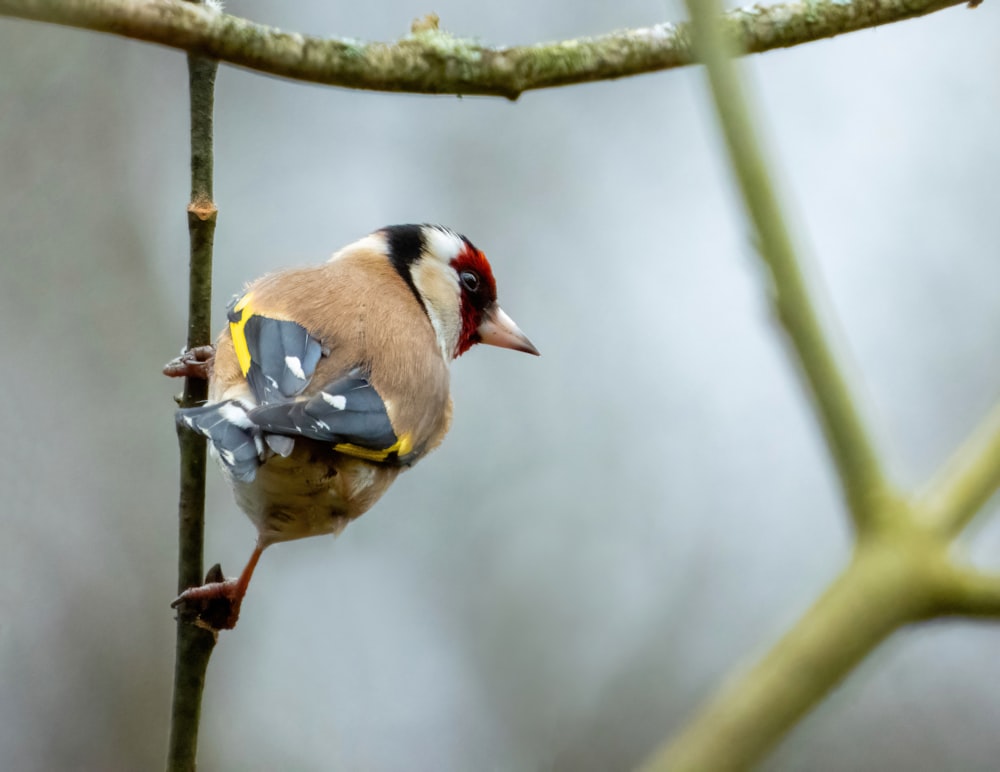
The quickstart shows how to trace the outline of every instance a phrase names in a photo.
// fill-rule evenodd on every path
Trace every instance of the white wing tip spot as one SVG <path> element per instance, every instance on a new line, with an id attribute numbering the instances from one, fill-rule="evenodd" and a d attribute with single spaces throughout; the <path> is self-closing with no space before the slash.
<path id="1" fill-rule="evenodd" d="M 305 381 L 306 377 L 299 358 L 294 356 L 285 356 L 285 364 L 289 371 L 297 378 Z"/>
<path id="2" fill-rule="evenodd" d="M 218 409 L 220 417 L 226 421 L 242 429 L 247 430 L 252 428 L 253 424 L 248 415 L 245 408 L 239 403 L 234 401 L 220 404 Z"/>
<path id="3" fill-rule="evenodd" d="M 332 395 L 325 392 L 321 392 L 321 395 L 324 401 L 336 410 L 344 410 L 346 407 L 346 397 L 343 395 Z"/>

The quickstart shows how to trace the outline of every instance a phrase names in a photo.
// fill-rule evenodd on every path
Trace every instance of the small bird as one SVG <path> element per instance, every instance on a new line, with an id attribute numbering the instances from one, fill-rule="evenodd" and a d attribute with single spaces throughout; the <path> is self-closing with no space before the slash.
<path id="1" fill-rule="evenodd" d="M 177 411 L 178 423 L 206 437 L 238 504 L 259 530 L 255 548 L 241 576 L 188 589 L 172 605 L 227 599 L 230 608 L 219 628 L 235 627 L 247 587 L 262 551 L 273 543 L 338 532 L 371 507 L 385 492 L 398 475 L 440 444 L 449 428 L 452 411 L 449 383 L 449 363 L 478 342 L 538 355 L 536 348 L 497 303 L 496 285 L 489 261 L 467 238 L 445 227 L 425 224 L 388 226 L 338 251 L 323 265 L 280 271 L 255 280 L 228 307 L 228 323 L 214 346 L 193 351 L 166 366 L 167 375 L 209 377 L 209 398 L 205 405 Z"/>

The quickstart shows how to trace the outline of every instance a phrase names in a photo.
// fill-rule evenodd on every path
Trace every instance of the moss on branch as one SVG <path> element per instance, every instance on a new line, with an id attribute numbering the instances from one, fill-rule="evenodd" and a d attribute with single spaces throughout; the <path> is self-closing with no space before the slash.
<path id="1" fill-rule="evenodd" d="M 665 23 L 590 37 L 527 46 L 493 47 L 449 34 L 428 23 L 395 43 L 370 42 L 344 38 L 321 38 L 283 31 L 182 0 L 0 0 L 0 15 L 80 27 L 174 47 L 258 71 L 287 78 L 349 88 L 394 92 L 503 96 L 514 100 L 524 91 L 626 77 L 693 64 L 687 23 Z M 765 6 L 752 5 L 725 13 L 722 25 L 741 53 L 760 53 L 915 17 L 960 4 L 965 0 L 814 0 Z"/>

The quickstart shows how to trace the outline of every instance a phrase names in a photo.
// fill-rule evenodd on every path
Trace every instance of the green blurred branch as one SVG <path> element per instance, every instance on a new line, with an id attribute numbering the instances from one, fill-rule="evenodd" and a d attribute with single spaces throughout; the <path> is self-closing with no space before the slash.
<path id="1" fill-rule="evenodd" d="M 437 30 L 435 23 L 424 23 L 421 30 L 395 43 L 369 42 L 343 38 L 318 38 L 282 31 L 181 0 L 0 0 L 0 14 L 85 28 L 179 48 L 266 73 L 306 81 L 351 88 L 399 92 L 503 96 L 512 99 L 529 90 L 619 78 L 692 64 L 688 25 L 667 23 L 591 37 L 535 45 L 493 48 Z M 966 0 L 810 0 L 769 5 L 753 5 L 720 14 L 725 30 L 741 53 L 755 53 L 791 46 L 920 16 L 960 4 Z"/>
<path id="2" fill-rule="evenodd" d="M 932 606 L 934 590 L 921 559 L 940 560 L 932 549 L 898 550 L 892 543 L 885 541 L 859 549 L 850 565 L 799 622 L 749 671 L 723 687 L 674 741 L 664 746 L 644 768 L 644 772 L 670 772 L 747 769 L 764 756 L 777 741 L 881 641 L 901 625 L 922 618 Z"/>
<path id="3" fill-rule="evenodd" d="M 944 535 L 954 535 L 961 531 L 1000 486 L 1000 404 L 978 427 L 927 487 L 920 498 L 919 503 L 930 526 L 939 529 Z"/>
<path id="4" fill-rule="evenodd" d="M 769 176 L 750 110 L 725 30 L 716 22 L 721 12 L 720 0 L 686 0 L 693 22 L 694 46 L 705 66 L 726 144 L 768 270 L 777 314 L 790 340 L 813 399 L 857 531 L 853 560 L 815 605 L 757 665 L 722 688 L 681 733 L 652 756 L 645 769 L 651 772 L 736 769 L 752 766 L 886 637 L 906 623 L 937 616 L 960 615 L 1000 618 L 1000 578 L 955 565 L 951 556 L 953 538 L 1000 485 L 1000 406 L 937 477 L 921 500 L 912 502 L 894 492 L 886 483 L 879 459 L 845 375 L 816 311 L 817 290 L 808 288 L 801 259 L 795 251 Z"/>
<path id="5" fill-rule="evenodd" d="M 941 599 L 940 613 L 975 617 L 987 617 L 997 619 L 1000 615 L 1000 575 L 985 574 L 973 569 L 953 567 L 947 578 L 948 590 Z"/>
<path id="6" fill-rule="evenodd" d="M 194 55 L 188 55 L 191 130 L 191 199 L 188 208 L 190 247 L 188 328 L 187 349 L 209 344 L 211 340 L 211 322 L 212 252 L 217 212 L 213 199 L 213 126 L 214 90 L 217 62 Z M 195 624 L 196 612 L 182 605 L 178 612 L 176 639 L 175 673 L 167 767 L 168 772 L 191 772 L 195 771 L 202 696 L 207 668 L 216 640 L 216 633 Z M 178 425 L 181 473 L 179 516 L 178 592 L 203 583 L 203 561 L 206 444 L 203 438 Z M 207 399 L 207 379 L 187 377 L 181 404 L 184 408 L 198 404 Z"/>
<path id="7" fill-rule="evenodd" d="M 828 329 L 824 332 L 817 310 L 823 298 L 815 282 L 810 291 L 806 279 L 809 271 L 801 254 L 797 255 L 770 177 L 751 114 L 732 56 L 732 47 L 716 20 L 722 9 L 719 0 L 687 1 L 695 25 L 693 42 L 705 63 L 715 103 L 737 180 L 756 232 L 759 251 L 770 273 L 771 300 L 797 356 L 798 363 L 809 388 L 857 530 L 865 529 L 888 510 L 884 505 L 893 495 L 884 477 L 875 448 L 855 399 L 857 390 L 851 388 L 844 373 L 849 369 L 838 358 Z"/>

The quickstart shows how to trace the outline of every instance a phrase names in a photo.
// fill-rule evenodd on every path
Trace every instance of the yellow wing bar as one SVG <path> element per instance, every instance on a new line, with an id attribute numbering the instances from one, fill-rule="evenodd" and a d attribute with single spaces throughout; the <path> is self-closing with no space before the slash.
<path id="1" fill-rule="evenodd" d="M 247 322 L 253 314 L 248 307 L 253 294 L 247 293 L 233 306 L 230 312 L 230 322 L 229 326 L 235 351 L 242 373 L 246 377 L 251 365 L 251 357 L 244 329 Z"/>
<path id="2" fill-rule="evenodd" d="M 383 462 L 391 455 L 395 453 L 398 458 L 406 457 L 412 450 L 412 441 L 409 434 L 403 434 L 393 446 L 380 450 L 374 450 L 347 443 L 334 444 L 334 450 L 347 455 L 374 462 Z"/>

